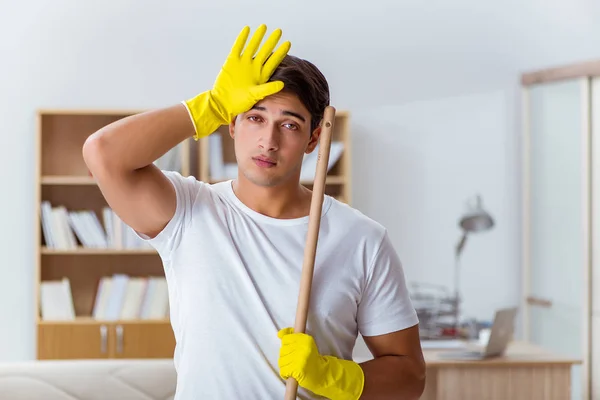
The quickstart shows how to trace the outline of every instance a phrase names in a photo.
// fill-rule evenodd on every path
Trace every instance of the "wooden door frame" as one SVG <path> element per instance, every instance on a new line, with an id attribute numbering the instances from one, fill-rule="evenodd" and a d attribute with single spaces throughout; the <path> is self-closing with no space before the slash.
<path id="1" fill-rule="evenodd" d="M 562 80 L 600 76 L 600 59 L 594 60 L 569 64 L 526 72 L 521 75 L 521 87 L 528 87 L 536 84 Z"/>
<path id="2" fill-rule="evenodd" d="M 531 137 L 530 114 L 530 93 L 532 86 L 543 83 L 548 83 L 563 80 L 579 80 L 581 85 L 582 119 L 582 150 L 583 158 L 581 167 L 583 188 L 582 199 L 582 206 L 583 212 L 581 216 L 584 228 L 583 261 L 584 286 L 582 287 L 583 305 L 583 311 L 582 390 L 585 399 L 591 398 L 591 348 L 592 328 L 591 324 L 592 312 L 592 216 L 593 197 L 591 144 L 592 128 L 592 115 L 591 94 L 593 77 L 600 76 L 600 60 L 526 73 L 522 75 L 521 84 L 521 92 L 522 162 L 521 211 L 522 215 L 521 262 L 522 283 L 521 288 L 521 318 L 524 340 L 530 341 L 529 308 L 535 300 L 529 299 L 531 278 L 530 257 L 530 194 L 530 153 Z"/>

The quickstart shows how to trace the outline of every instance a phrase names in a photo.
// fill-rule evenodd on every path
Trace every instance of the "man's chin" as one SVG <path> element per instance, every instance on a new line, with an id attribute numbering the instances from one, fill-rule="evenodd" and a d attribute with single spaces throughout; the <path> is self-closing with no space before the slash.
<path id="1" fill-rule="evenodd" d="M 267 187 L 272 187 L 276 186 L 281 183 L 283 179 L 279 176 L 256 173 L 248 172 L 243 172 L 244 177 L 249 181 L 254 184 L 258 186 Z"/>

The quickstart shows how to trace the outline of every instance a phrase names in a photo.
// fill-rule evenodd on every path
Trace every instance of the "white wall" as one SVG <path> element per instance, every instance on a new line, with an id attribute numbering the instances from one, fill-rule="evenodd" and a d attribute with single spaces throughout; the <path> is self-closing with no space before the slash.
<path id="1" fill-rule="evenodd" d="M 240 27 L 265 22 L 270 28 L 283 27 L 285 38 L 292 41 L 292 53 L 316 62 L 330 80 L 335 106 L 353 112 L 355 205 L 388 226 L 407 269 L 409 280 L 430 280 L 451 283 L 452 248 L 458 233 L 455 224 L 464 198 L 479 190 L 499 224 L 493 232 L 471 239 L 464 254 L 464 270 L 489 280 L 465 291 L 467 311 L 480 317 L 489 314 L 495 307 L 518 300 L 518 180 L 515 111 L 517 74 L 523 70 L 599 56 L 600 6 L 590 0 L 565 0 L 548 7 L 546 1 L 526 0 L 494 3 L 460 0 L 452 2 L 372 1 L 353 6 L 343 1 L 224 1 L 205 3 L 182 0 L 168 2 L 127 0 L 98 2 L 32 0 L 28 2 L 6 2 L 0 13 L 0 116 L 0 164 L 4 187 L 0 215 L 5 229 L 0 230 L 0 361 L 34 358 L 33 303 L 33 141 L 35 108 L 45 107 L 157 107 L 173 103 L 209 88 Z M 471 143 L 483 152 L 471 157 L 464 144 Z M 395 173 L 385 166 L 400 165 Z"/>
<path id="2" fill-rule="evenodd" d="M 386 224 L 396 245 L 410 282 L 422 282 L 445 286 L 452 292 L 454 285 L 454 248 L 461 235 L 457 222 L 465 209 L 465 201 L 475 194 L 482 195 L 484 206 L 493 217 L 496 225 L 492 231 L 469 237 L 461 259 L 460 283 L 465 316 L 489 320 L 495 308 L 517 305 L 520 287 L 517 215 L 519 211 L 517 202 L 515 134 L 511 134 L 510 122 L 515 118 L 510 108 L 514 97 L 511 91 L 497 91 L 415 102 L 409 104 L 363 109 L 354 115 L 356 122 L 353 131 L 355 148 L 363 150 L 365 155 L 354 156 L 354 171 L 365 171 L 355 175 L 355 199 L 373 218 Z M 362 357 L 370 355 L 360 339 L 354 355 Z"/>
<path id="3" fill-rule="evenodd" d="M 469 237 L 461 261 L 461 287 L 465 302 L 464 309 L 466 315 L 490 319 L 493 308 L 515 304 L 518 294 L 518 229 L 515 216 L 518 212 L 514 142 L 509 125 L 511 92 L 496 91 L 484 93 L 361 110 L 355 114 L 356 122 L 353 132 L 355 149 L 364 151 L 364 155 L 356 155 L 354 161 L 356 200 L 375 219 L 387 225 L 403 262 L 410 281 L 447 285 L 453 291 L 454 247 L 461 236 L 458 220 L 465 210 L 465 201 L 476 194 L 481 194 L 484 206 L 495 219 L 496 225 L 492 231 Z"/>

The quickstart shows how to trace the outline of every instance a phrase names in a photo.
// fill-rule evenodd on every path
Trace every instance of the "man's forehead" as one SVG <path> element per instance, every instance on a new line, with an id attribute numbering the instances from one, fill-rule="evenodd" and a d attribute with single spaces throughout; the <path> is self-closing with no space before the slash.
<path id="1" fill-rule="evenodd" d="M 295 117 L 299 119 L 305 123 L 309 116 L 305 108 L 299 105 L 291 104 L 279 104 L 276 102 L 270 102 L 266 100 L 262 100 L 255 104 L 252 109 L 263 111 L 274 112 L 283 115 Z"/>

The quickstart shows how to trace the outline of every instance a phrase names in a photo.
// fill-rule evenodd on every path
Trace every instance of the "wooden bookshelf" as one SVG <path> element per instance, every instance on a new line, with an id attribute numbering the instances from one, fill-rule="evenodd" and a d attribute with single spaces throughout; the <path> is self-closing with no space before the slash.
<path id="1" fill-rule="evenodd" d="M 78 239 L 77 246 L 70 248 L 49 246 L 42 227 L 42 201 L 48 201 L 53 206 L 64 206 L 68 211 L 85 210 L 93 211 L 101 222 L 103 208 L 108 206 L 95 181 L 89 172 L 82 156 L 82 147 L 87 137 L 100 128 L 115 121 L 144 110 L 40 110 L 37 114 L 37 157 L 35 191 L 36 199 L 35 245 L 36 253 L 35 284 L 35 318 L 37 329 L 37 359 L 134 358 L 149 358 L 172 357 L 175 343 L 168 317 L 151 319 L 98 319 L 92 316 L 100 279 L 117 274 L 124 274 L 130 277 L 164 277 L 164 272 L 160 258 L 155 250 L 150 248 L 88 248 Z M 70 291 L 75 317 L 67 320 L 49 320 L 42 318 L 40 294 L 42 282 L 59 281 L 65 277 L 69 279 Z M 180 144 L 180 172 L 188 176 L 191 170 L 192 140 Z"/>
<path id="2" fill-rule="evenodd" d="M 145 110 L 39 110 L 37 114 L 36 137 L 35 222 L 34 246 L 36 254 L 35 277 L 35 317 L 37 332 L 37 359 L 137 358 L 169 358 L 173 356 L 175 341 L 168 317 L 151 319 L 95 319 L 94 308 L 100 280 L 115 274 L 124 274 L 130 277 L 164 277 L 162 262 L 157 252 L 151 248 L 92 248 L 84 245 L 78 237 L 75 247 L 59 248 L 49 245 L 43 227 L 42 202 L 48 202 L 53 206 L 63 206 L 67 211 L 92 210 L 102 224 L 103 210 L 108 205 L 82 158 L 82 146 L 89 135 L 106 125 Z M 328 173 L 326 193 L 350 204 L 351 197 L 349 113 L 337 110 L 332 140 L 343 142 L 343 154 Z M 49 320 L 42 318 L 40 295 L 42 283 L 64 279 L 68 278 L 75 317 L 65 320 Z M 200 180 L 213 183 L 220 181 L 210 176 L 210 153 L 207 137 L 195 142 L 192 138 L 178 145 L 179 171 L 185 176 L 193 175 Z M 223 161 L 235 162 L 233 143 L 226 126 L 214 133 L 223 136 Z M 301 182 L 309 188 L 312 184 L 312 179 L 306 179 Z"/>

